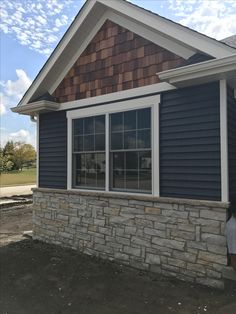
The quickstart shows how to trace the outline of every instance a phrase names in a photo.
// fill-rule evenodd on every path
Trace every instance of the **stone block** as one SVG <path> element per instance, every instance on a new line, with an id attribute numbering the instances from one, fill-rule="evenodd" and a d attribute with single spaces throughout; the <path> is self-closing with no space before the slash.
<path id="1" fill-rule="evenodd" d="M 182 260 L 180 260 L 176 258 L 168 258 L 168 264 L 173 266 L 182 268 L 186 268 L 186 262 Z"/>
<path id="2" fill-rule="evenodd" d="M 115 252 L 114 257 L 116 257 L 114 258 L 118 260 L 129 261 L 130 260 L 130 256 L 127 254 L 119 252 Z"/>
<path id="3" fill-rule="evenodd" d="M 135 235 L 137 231 L 137 227 L 131 226 L 125 226 L 125 233 L 129 235 Z"/>
<path id="4" fill-rule="evenodd" d="M 226 218 L 227 211 L 225 210 L 220 211 L 214 210 L 214 208 L 210 210 L 208 209 L 204 209 L 200 210 L 200 217 L 202 218 L 214 220 L 219 221 L 225 222 L 227 217 Z"/>
<path id="5" fill-rule="evenodd" d="M 81 218 L 72 216 L 72 217 L 69 218 L 69 222 L 70 224 L 79 225 L 81 221 Z"/>
<path id="6" fill-rule="evenodd" d="M 184 252 L 173 250 L 173 257 L 187 262 L 192 262 L 192 263 L 196 262 L 197 255 L 196 254 L 188 253 L 189 252 Z"/>
<path id="7" fill-rule="evenodd" d="M 123 250 L 124 252 L 124 253 L 136 256 L 139 256 L 137 257 L 141 256 L 141 250 L 140 248 L 136 248 L 129 246 L 124 246 Z"/>
<path id="8" fill-rule="evenodd" d="M 154 265 L 160 265 L 161 262 L 160 257 L 159 255 L 151 254 L 152 253 L 148 253 L 147 252 L 145 261 L 147 264 Z"/>
<path id="9" fill-rule="evenodd" d="M 171 237 L 182 239 L 189 240 L 195 240 L 195 233 L 185 231 L 177 230 L 171 230 Z"/>
<path id="10" fill-rule="evenodd" d="M 226 255 L 224 256 L 217 254 L 212 253 L 203 251 L 199 251 L 197 263 L 200 260 L 207 262 L 208 264 L 215 263 L 223 265 L 227 265 L 227 259 Z"/>
<path id="11" fill-rule="evenodd" d="M 152 243 L 164 247 L 175 249 L 183 251 L 185 246 L 185 242 L 181 241 L 174 240 L 170 239 L 165 239 L 158 237 L 153 237 L 152 239 Z"/>
<path id="12" fill-rule="evenodd" d="M 203 241 L 209 244 L 214 244 L 222 246 L 225 246 L 226 244 L 226 237 L 221 235 L 217 235 L 208 233 L 202 233 L 201 237 Z"/>
<path id="13" fill-rule="evenodd" d="M 151 228 L 144 228 L 144 233 L 148 235 L 161 237 L 164 238 L 166 237 L 166 233 L 165 230 L 159 230 Z"/>
<path id="14" fill-rule="evenodd" d="M 161 213 L 161 209 L 156 207 L 145 207 L 145 214 L 154 215 L 160 215 Z"/>
<path id="15" fill-rule="evenodd" d="M 104 207 L 104 214 L 108 215 L 117 216 L 119 215 L 120 209 L 121 208 L 111 207 Z"/>
<path id="16" fill-rule="evenodd" d="M 131 239 L 131 243 L 132 243 L 136 245 L 151 247 L 151 245 L 150 241 L 149 241 L 145 239 L 134 236 L 133 235 Z"/>

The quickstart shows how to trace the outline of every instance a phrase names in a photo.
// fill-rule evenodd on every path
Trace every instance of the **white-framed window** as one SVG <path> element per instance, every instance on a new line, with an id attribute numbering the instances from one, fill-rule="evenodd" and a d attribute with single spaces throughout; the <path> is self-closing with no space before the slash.
<path id="1" fill-rule="evenodd" d="M 68 126 L 68 165 L 67 188 L 70 189 L 93 190 L 110 192 L 149 194 L 159 196 L 159 111 L 160 95 L 152 96 L 92 107 L 83 109 L 79 109 L 67 112 Z"/>

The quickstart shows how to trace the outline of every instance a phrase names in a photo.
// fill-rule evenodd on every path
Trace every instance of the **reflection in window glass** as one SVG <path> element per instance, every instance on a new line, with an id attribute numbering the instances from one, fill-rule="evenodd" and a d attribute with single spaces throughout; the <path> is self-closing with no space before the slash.
<path id="1" fill-rule="evenodd" d="M 146 109 L 135 110 L 119 113 L 111 114 L 110 117 L 110 188 L 113 190 L 140 192 L 152 193 L 152 182 L 151 169 L 152 165 L 151 152 L 151 108 L 144 108 Z"/>
<path id="2" fill-rule="evenodd" d="M 77 119 L 73 121 L 73 187 L 85 188 L 94 189 L 105 189 L 105 116 L 99 116 Z"/>

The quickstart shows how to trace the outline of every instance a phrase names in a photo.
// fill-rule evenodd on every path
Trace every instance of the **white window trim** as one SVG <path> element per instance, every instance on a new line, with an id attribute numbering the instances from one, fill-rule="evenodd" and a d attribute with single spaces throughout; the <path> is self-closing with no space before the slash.
<path id="1" fill-rule="evenodd" d="M 68 129 L 67 138 L 68 151 L 67 152 L 67 189 L 70 190 L 93 192 L 95 191 L 99 193 L 109 192 L 114 193 L 121 194 L 144 195 L 148 195 L 145 193 L 119 192 L 110 191 L 109 188 L 109 119 L 109 114 L 119 112 L 144 108 L 152 107 L 152 119 L 151 123 L 152 127 L 152 191 L 151 195 L 159 197 L 160 193 L 159 188 L 159 113 L 160 95 L 153 96 L 129 100 L 117 103 L 102 105 L 96 107 L 83 109 L 79 109 L 67 112 Z M 72 129 L 72 120 L 91 116 L 101 115 L 103 114 L 105 115 L 106 127 L 106 173 L 105 190 L 94 190 L 76 189 L 72 187 L 72 172 L 73 168 L 72 161 L 72 152 L 73 154 L 72 145 L 73 140 Z"/>

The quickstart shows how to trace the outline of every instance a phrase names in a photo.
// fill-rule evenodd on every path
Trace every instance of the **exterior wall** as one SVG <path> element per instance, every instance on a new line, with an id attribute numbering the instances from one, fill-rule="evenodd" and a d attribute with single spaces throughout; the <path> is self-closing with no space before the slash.
<path id="1" fill-rule="evenodd" d="M 192 201 L 186 200 L 123 195 L 115 194 L 76 192 L 62 190 L 36 189 L 34 193 L 34 238 L 48 242 L 76 249 L 84 253 L 119 262 L 137 268 L 151 271 L 189 281 L 221 288 L 223 287 L 222 270 L 227 263 L 227 251 L 224 233 L 227 209 L 225 204 L 217 202 Z"/>
<path id="2" fill-rule="evenodd" d="M 201 86 L 197 86 L 170 91 L 161 95 L 160 114 L 160 195 L 164 197 L 177 197 L 193 199 L 221 200 L 221 173 L 220 150 L 220 120 L 219 97 L 219 83 L 214 83 Z M 67 184 L 67 127 L 66 112 L 57 112 L 53 113 L 40 115 L 40 177 L 39 186 L 53 188 L 66 188 Z M 232 152 L 232 161 L 234 156 Z M 231 147 L 235 147 L 233 143 Z"/>
<path id="3" fill-rule="evenodd" d="M 122 27 L 115 24 L 108 19 L 80 57 L 65 77 L 54 93 L 58 102 L 64 102 L 96 96 L 147 85 L 153 84 L 159 82 L 157 72 L 180 66 L 185 61 L 181 57 L 176 55 L 171 52 L 164 49 Z"/>
<path id="4" fill-rule="evenodd" d="M 175 197 L 197 199 L 202 199 L 221 201 L 221 179 L 220 134 L 220 117 L 219 94 L 219 83 L 214 83 L 171 91 L 162 95 L 162 100 L 160 108 L 160 196 Z"/>
<path id="5" fill-rule="evenodd" d="M 233 207 L 236 207 L 236 100 L 234 97 L 234 93 L 233 91 L 229 86 L 227 95 L 228 99 L 228 143 L 229 165 L 229 199 Z"/>
<path id="6" fill-rule="evenodd" d="M 43 114 L 41 114 L 39 118 L 39 187 L 66 188 L 67 184 L 67 126 L 66 113 L 62 111 L 58 112 Z"/>

